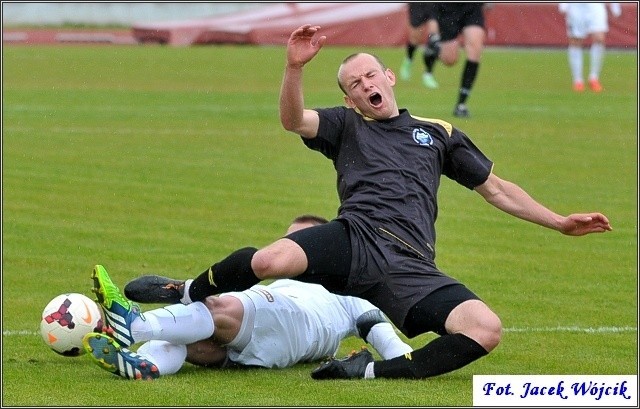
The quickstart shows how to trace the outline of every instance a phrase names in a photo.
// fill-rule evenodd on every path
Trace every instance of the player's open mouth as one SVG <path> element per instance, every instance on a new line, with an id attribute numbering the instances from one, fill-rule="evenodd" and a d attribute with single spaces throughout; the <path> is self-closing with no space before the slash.
<path id="1" fill-rule="evenodd" d="M 369 96 L 369 100 L 372 106 L 376 107 L 380 105 L 382 102 L 382 97 L 381 95 L 377 93 L 374 93 Z"/>

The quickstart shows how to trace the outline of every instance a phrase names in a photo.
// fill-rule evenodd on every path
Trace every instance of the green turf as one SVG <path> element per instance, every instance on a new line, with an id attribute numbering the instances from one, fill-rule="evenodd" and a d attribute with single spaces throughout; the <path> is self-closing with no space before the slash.
<path id="1" fill-rule="evenodd" d="M 637 53 L 608 51 L 601 78 L 606 90 L 602 94 L 572 93 L 565 50 L 486 49 L 469 106 L 473 118 L 460 120 L 451 117 L 463 63 L 451 68 L 436 65 L 437 90 L 427 90 L 420 84 L 418 59 L 411 82 L 399 82 L 395 90 L 401 105 L 416 115 L 447 119 L 466 132 L 495 163 L 495 173 L 524 187 L 532 196 L 560 213 L 600 211 L 609 216 L 614 232 L 574 238 L 517 220 L 486 205 L 478 195 L 447 180 L 441 184 L 437 264 L 479 294 L 501 317 L 505 330 L 502 343 L 492 354 L 456 372 L 423 381 L 384 380 L 316 382 L 309 378 L 313 363 L 282 370 L 212 371 L 186 365 L 177 375 L 150 382 L 128 382 L 100 370 L 87 357 L 63 358 L 46 349 L 38 333 L 40 312 L 51 298 L 66 291 L 89 293 L 93 264 L 103 264 L 119 286 L 139 275 L 154 272 L 183 279 L 199 273 L 237 247 L 265 245 L 282 234 L 293 217 L 304 212 L 334 217 L 338 204 L 332 164 L 322 156 L 305 148 L 296 136 L 283 130 L 278 119 L 278 95 L 285 58 L 283 47 L 221 46 L 174 48 L 155 46 L 54 46 L 41 47 L 3 46 L 2 263 L 2 342 L 3 406 L 298 406 L 471 406 L 473 374 L 637 374 L 637 254 L 638 242 L 637 189 L 638 183 Z M 342 104 L 334 76 L 340 60 L 357 48 L 326 47 L 305 71 L 306 104 L 311 107 Z M 395 70 L 404 56 L 400 48 L 372 48 Z M 417 348 L 433 336 L 427 334 L 408 341 Z M 349 338 L 340 351 L 344 354 L 361 343 Z"/>

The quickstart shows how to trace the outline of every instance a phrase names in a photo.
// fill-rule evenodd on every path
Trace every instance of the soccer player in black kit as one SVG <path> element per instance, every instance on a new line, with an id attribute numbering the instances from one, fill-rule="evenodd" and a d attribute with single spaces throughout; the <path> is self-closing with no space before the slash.
<path id="1" fill-rule="evenodd" d="M 457 117 L 469 117 L 470 115 L 466 102 L 474 85 L 478 72 L 485 39 L 485 28 L 484 11 L 492 6 L 488 3 L 474 3 L 470 2 L 464 3 L 443 2 L 432 5 L 439 29 L 439 36 L 432 35 L 429 40 L 425 52 L 425 65 L 428 71 L 432 72 L 435 61 L 439 60 L 447 66 L 452 66 L 457 63 L 461 47 L 464 51 L 466 59 L 461 76 L 458 97 L 453 113 Z"/>
<path id="2" fill-rule="evenodd" d="M 517 185 L 500 178 L 492 172 L 493 164 L 463 132 L 444 121 L 417 117 L 398 107 L 393 91 L 396 75 L 372 54 L 359 53 L 348 56 L 339 67 L 338 80 L 346 106 L 321 109 L 304 109 L 303 84 L 303 67 L 315 57 L 327 39 L 318 34 L 319 26 L 304 25 L 295 30 L 288 39 L 285 70 L 280 93 L 280 119 L 284 128 L 299 135 L 307 146 L 331 159 L 337 172 L 337 187 L 341 204 L 336 218 L 328 223 L 292 233 L 261 249 L 247 247 L 237 250 L 192 280 L 182 281 L 154 275 L 137 278 L 125 287 L 126 297 L 137 302 L 187 302 L 203 300 L 209 294 L 245 289 L 261 280 L 272 278 L 290 278 L 322 284 L 330 291 L 365 298 L 380 308 L 403 333 L 410 338 L 426 332 L 434 332 L 441 335 L 410 353 L 392 359 L 375 361 L 367 350 L 342 359 L 333 359 L 316 368 L 311 375 L 314 379 L 354 378 L 427 378 L 459 369 L 487 354 L 500 343 L 502 329 L 500 319 L 476 294 L 438 269 L 435 262 L 437 195 L 441 174 L 477 192 L 490 204 L 515 217 L 573 236 L 612 230 L 608 220 L 602 213 L 584 213 L 562 216 L 539 204 Z M 127 291 L 127 287 L 145 288 L 145 291 Z"/>

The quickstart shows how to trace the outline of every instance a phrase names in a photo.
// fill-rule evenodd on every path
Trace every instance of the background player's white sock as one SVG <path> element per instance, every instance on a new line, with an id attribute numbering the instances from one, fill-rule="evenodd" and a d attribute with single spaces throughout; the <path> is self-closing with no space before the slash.
<path id="1" fill-rule="evenodd" d="M 568 58 L 572 76 L 573 78 L 573 82 L 583 81 L 583 57 L 582 48 L 579 46 L 568 46 Z"/>
<path id="2" fill-rule="evenodd" d="M 604 44 L 600 43 L 592 43 L 590 50 L 590 70 L 589 79 L 599 79 L 599 76 L 603 63 L 605 48 Z"/>

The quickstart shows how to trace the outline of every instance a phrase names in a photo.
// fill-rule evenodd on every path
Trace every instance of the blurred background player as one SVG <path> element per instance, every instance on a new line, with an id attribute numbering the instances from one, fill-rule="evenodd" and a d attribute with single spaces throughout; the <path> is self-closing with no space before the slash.
<path id="1" fill-rule="evenodd" d="M 410 2 L 408 5 L 408 41 L 406 45 L 406 55 L 400 69 L 400 78 L 405 81 L 410 80 L 413 60 L 415 52 L 422 44 L 426 36 L 424 32 L 428 33 L 427 45 L 423 50 L 423 58 L 425 65 L 425 70 L 422 76 L 422 81 L 425 87 L 433 89 L 438 88 L 438 84 L 433 75 L 432 71 L 433 63 L 430 67 L 427 63 L 427 58 L 434 54 L 434 49 L 428 44 L 436 44 L 440 40 L 439 35 L 438 23 L 434 11 L 434 3 Z"/>
<path id="2" fill-rule="evenodd" d="M 466 62 L 462 73 L 458 97 L 453 113 L 457 117 L 469 117 L 470 115 L 466 102 L 476 79 L 479 67 L 485 39 L 484 14 L 484 9 L 490 7 L 485 3 L 434 3 L 434 12 L 438 22 L 440 37 L 438 41 L 431 41 L 426 45 L 432 51 L 426 53 L 425 64 L 431 73 L 436 60 L 438 59 L 448 66 L 455 65 L 458 59 L 459 49 L 463 46 L 466 57 Z M 461 42 L 458 40 L 462 34 Z"/>
<path id="3" fill-rule="evenodd" d="M 588 36 L 591 40 L 590 55 L 589 85 L 591 90 L 595 92 L 601 92 L 603 88 L 600 82 L 599 77 L 603 64 L 605 49 L 605 40 L 608 27 L 607 4 L 612 15 L 617 18 L 621 15 L 621 8 L 619 3 L 559 3 L 559 11 L 565 15 L 568 40 L 568 60 L 573 82 L 573 91 L 582 92 L 585 88 L 583 76 L 583 43 Z"/>

